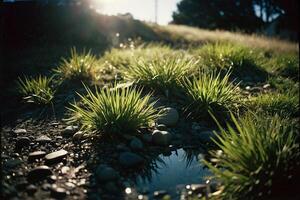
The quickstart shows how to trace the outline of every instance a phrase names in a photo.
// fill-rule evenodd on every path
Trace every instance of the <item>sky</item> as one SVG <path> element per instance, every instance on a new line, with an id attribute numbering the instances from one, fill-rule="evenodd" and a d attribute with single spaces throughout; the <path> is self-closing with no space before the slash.
<path id="1" fill-rule="evenodd" d="M 147 21 L 155 22 L 155 0 L 93 0 L 95 8 L 99 10 L 102 14 L 114 15 L 118 14 L 131 13 L 135 19 Z M 169 23 L 172 19 L 172 12 L 177 9 L 176 5 L 181 0 L 157 0 L 158 6 L 158 18 L 157 20 L 158 24 L 165 25 Z"/>

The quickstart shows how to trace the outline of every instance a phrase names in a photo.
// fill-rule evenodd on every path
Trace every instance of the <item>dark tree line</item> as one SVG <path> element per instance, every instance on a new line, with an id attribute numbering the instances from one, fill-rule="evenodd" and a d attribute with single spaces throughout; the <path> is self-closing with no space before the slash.
<path id="1" fill-rule="evenodd" d="M 260 30 L 266 27 L 275 20 L 279 21 L 280 28 L 292 31 L 298 32 L 298 9 L 299 5 L 298 0 L 183 0 L 177 4 L 178 10 L 173 13 L 173 23 L 178 24 L 184 24 L 204 28 L 211 29 L 242 30 L 248 32 L 252 32 Z"/>

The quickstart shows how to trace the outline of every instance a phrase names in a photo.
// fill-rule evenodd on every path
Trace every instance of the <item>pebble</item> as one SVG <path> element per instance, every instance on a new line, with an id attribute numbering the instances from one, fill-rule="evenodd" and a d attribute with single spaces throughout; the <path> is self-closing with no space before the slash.
<path id="1" fill-rule="evenodd" d="M 119 162 L 122 166 L 126 168 L 131 167 L 137 166 L 138 165 L 144 162 L 144 159 L 140 156 L 134 153 L 130 152 L 124 152 L 120 154 L 119 158 Z"/>
<path id="2" fill-rule="evenodd" d="M 177 123 L 179 119 L 179 115 L 176 109 L 169 107 L 167 108 L 162 109 L 163 115 L 158 118 L 157 122 L 161 124 L 163 124 L 167 126 L 173 126 L 177 124 L 175 123 Z"/>
<path id="3" fill-rule="evenodd" d="M 199 194 L 200 193 L 204 194 L 206 190 L 206 185 L 204 184 L 191 184 L 190 187 L 193 192 L 194 193 Z"/>
<path id="4" fill-rule="evenodd" d="M 67 151 L 62 149 L 62 150 L 57 151 L 50 153 L 45 156 L 46 162 L 47 164 L 51 164 L 60 162 L 68 153 Z"/>
<path id="5" fill-rule="evenodd" d="M 152 134 L 152 140 L 154 144 L 164 146 L 170 145 L 172 138 L 172 134 L 167 131 L 154 130 Z"/>
<path id="6" fill-rule="evenodd" d="M 85 134 L 81 131 L 77 131 L 73 136 L 73 140 L 78 141 L 82 139 L 84 135 Z"/>
<path id="7" fill-rule="evenodd" d="M 15 146 L 17 149 L 21 149 L 21 148 L 29 146 L 31 142 L 29 138 L 27 137 L 18 137 L 16 142 Z"/>
<path id="8" fill-rule="evenodd" d="M 167 125 L 162 124 L 158 124 L 156 127 L 157 130 L 163 131 L 167 131 L 169 129 L 165 126 Z"/>
<path id="9" fill-rule="evenodd" d="M 269 84 L 265 84 L 264 86 L 263 84 L 263 89 L 267 89 L 271 87 L 271 85 Z"/>
<path id="10" fill-rule="evenodd" d="M 144 142 L 149 143 L 153 142 L 152 141 L 152 135 L 150 134 L 143 134 L 141 138 Z"/>
<path id="11" fill-rule="evenodd" d="M 23 134 L 27 133 L 27 130 L 25 129 L 17 129 L 13 130 L 13 133 L 16 134 Z"/>
<path id="12" fill-rule="evenodd" d="M 115 180 L 119 178 L 119 176 L 118 172 L 111 167 L 102 164 L 98 166 L 96 170 L 96 174 L 97 178 L 100 182 L 105 182 Z"/>
<path id="13" fill-rule="evenodd" d="M 63 166 L 61 169 L 61 173 L 63 174 L 67 174 L 70 170 L 70 167 L 66 166 Z"/>
<path id="14" fill-rule="evenodd" d="M 37 181 L 42 180 L 51 175 L 52 175 L 52 173 L 51 169 L 47 166 L 39 166 L 37 167 L 36 167 L 30 171 L 29 172 L 27 177 L 28 179 L 28 181 L 33 182 Z"/>
<path id="15" fill-rule="evenodd" d="M 215 140 L 216 138 L 216 136 L 214 132 L 212 131 L 205 131 L 201 132 L 197 134 L 197 138 L 203 142 L 211 142 L 213 137 Z"/>
<path id="16" fill-rule="evenodd" d="M 36 139 L 36 142 L 45 143 L 47 143 L 51 141 L 51 140 L 52 139 L 47 136 L 43 135 L 39 137 Z"/>
<path id="17" fill-rule="evenodd" d="M 135 138 L 132 139 L 130 143 L 130 145 L 129 145 L 132 150 L 142 150 L 144 146 L 141 140 L 135 137 Z"/>
<path id="18" fill-rule="evenodd" d="M 159 190 L 161 191 L 155 191 L 153 194 L 154 198 L 155 198 L 159 199 L 164 197 L 164 196 L 168 194 L 167 191 L 163 190 Z"/>
<path id="19" fill-rule="evenodd" d="M 26 189 L 26 190 L 29 195 L 33 195 L 37 190 L 37 187 L 35 185 L 31 184 L 27 186 Z"/>
<path id="20" fill-rule="evenodd" d="M 54 175 L 50 175 L 52 176 L 48 177 L 47 181 L 50 183 L 55 183 L 57 181 L 57 177 Z"/>
<path id="21" fill-rule="evenodd" d="M 46 154 L 46 152 L 42 151 L 36 151 L 31 153 L 30 153 L 28 157 L 28 160 L 31 161 L 35 160 L 36 159 L 43 158 Z"/>
<path id="22" fill-rule="evenodd" d="M 65 189 L 60 187 L 52 187 L 51 190 L 51 196 L 54 198 L 58 199 L 62 199 L 66 197 L 67 195 L 67 193 Z"/>
<path id="23" fill-rule="evenodd" d="M 11 169 L 15 168 L 16 167 L 21 164 L 22 164 L 22 161 L 19 159 L 10 159 L 6 161 L 3 166 L 6 168 Z"/>
<path id="24" fill-rule="evenodd" d="M 70 137 L 74 135 L 78 130 L 78 126 L 68 126 L 60 133 L 65 137 Z"/>

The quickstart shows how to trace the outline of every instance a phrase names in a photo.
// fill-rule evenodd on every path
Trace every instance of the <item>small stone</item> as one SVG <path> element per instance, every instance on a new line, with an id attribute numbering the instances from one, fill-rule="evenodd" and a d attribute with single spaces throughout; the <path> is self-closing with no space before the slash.
<path id="1" fill-rule="evenodd" d="M 199 132 L 201 133 L 197 134 L 197 136 L 199 139 L 200 140 L 203 142 L 210 142 L 213 140 L 211 139 L 216 139 L 216 136 L 214 132 L 212 131 L 202 131 L 204 132 Z"/>
<path id="2" fill-rule="evenodd" d="M 25 129 L 17 129 L 13 130 L 13 133 L 16 134 L 23 134 L 27 133 L 27 130 Z"/>
<path id="3" fill-rule="evenodd" d="M 267 89 L 271 87 L 271 85 L 269 84 L 265 84 L 264 86 L 263 84 L 263 89 Z"/>
<path id="4" fill-rule="evenodd" d="M 172 135 L 168 131 L 164 131 L 154 130 L 154 132 L 152 134 L 152 139 L 154 144 L 164 146 L 170 145 L 172 139 Z"/>
<path id="5" fill-rule="evenodd" d="M 159 190 L 161 191 L 155 191 L 153 195 L 154 195 L 154 198 L 160 199 L 164 197 L 164 196 L 168 194 L 167 191 L 163 190 Z"/>
<path id="6" fill-rule="evenodd" d="M 252 88 L 250 86 L 246 86 L 245 88 L 246 90 L 250 90 Z"/>
<path id="7" fill-rule="evenodd" d="M 70 137 L 74 135 L 78 130 L 78 126 L 68 126 L 61 132 L 64 137 Z"/>
<path id="8" fill-rule="evenodd" d="M 104 187 L 106 191 L 113 194 L 118 192 L 119 190 L 117 186 L 114 182 L 109 182 L 107 183 L 106 183 Z"/>
<path id="9" fill-rule="evenodd" d="M 47 143 L 51 141 L 51 140 L 52 139 L 47 136 L 43 135 L 39 137 L 36 139 L 36 142 L 45 143 Z"/>
<path id="10" fill-rule="evenodd" d="M 57 177 L 54 175 L 50 175 L 52 176 L 48 177 L 47 181 L 50 183 L 55 183 L 57 181 Z"/>
<path id="11" fill-rule="evenodd" d="M 65 166 L 64 165 L 61 169 L 61 173 L 63 174 L 67 174 L 69 172 L 70 168 L 71 167 Z"/>
<path id="12" fill-rule="evenodd" d="M 193 191 L 194 194 L 199 194 L 200 193 L 204 194 L 206 190 L 206 185 L 204 184 L 191 184 L 191 186 L 190 186 L 192 191 Z"/>
<path id="13" fill-rule="evenodd" d="M 58 199 L 62 199 L 66 197 L 67 195 L 67 193 L 65 189 L 60 187 L 52 187 L 51 190 L 51 197 Z"/>
<path id="14" fill-rule="evenodd" d="M 29 162 L 30 161 L 34 161 L 32 160 L 43 158 L 46 154 L 46 152 L 42 151 L 36 151 L 31 153 L 30 153 L 28 157 Z"/>
<path id="15" fill-rule="evenodd" d="M 46 162 L 47 164 L 51 164 L 60 162 L 68 153 L 68 152 L 62 149 L 62 150 L 57 151 L 50 153 L 45 156 Z"/>
<path id="16" fill-rule="evenodd" d="M 73 136 L 73 140 L 78 141 L 82 139 L 84 135 L 85 134 L 81 131 L 77 131 Z"/>
<path id="17" fill-rule="evenodd" d="M 169 129 L 165 126 L 167 125 L 161 124 L 160 124 L 156 126 L 156 129 L 162 131 L 166 131 Z"/>
<path id="18" fill-rule="evenodd" d="M 44 183 L 42 186 L 42 190 L 47 191 L 51 189 L 51 184 L 47 183 Z"/>
<path id="19" fill-rule="evenodd" d="M 140 139 L 139 139 L 135 137 L 135 138 L 132 139 L 130 143 L 130 148 L 133 150 L 142 150 L 144 146 Z"/>
<path id="20" fill-rule="evenodd" d="M 26 190 L 29 195 L 33 195 L 37 190 L 37 187 L 35 185 L 31 184 L 27 186 L 26 189 Z"/>
<path id="21" fill-rule="evenodd" d="M 129 167 L 133 167 L 138 165 L 144 162 L 144 159 L 140 156 L 134 153 L 130 152 L 124 152 L 120 154 L 119 159 L 119 163 L 126 168 Z"/>
<path id="22" fill-rule="evenodd" d="M 176 109 L 169 107 L 167 108 L 162 109 L 163 115 L 158 118 L 157 122 L 161 124 L 163 124 L 167 126 L 173 126 L 177 124 L 175 123 L 177 123 L 179 119 L 179 115 Z"/>
<path id="23" fill-rule="evenodd" d="M 16 167 L 21 164 L 22 164 L 22 161 L 19 159 L 10 159 L 6 161 L 3 166 L 8 169 L 12 169 Z"/>
<path id="24" fill-rule="evenodd" d="M 31 142 L 29 138 L 27 137 L 18 137 L 16 143 L 15 147 L 18 149 L 22 149 L 21 148 L 29 146 Z"/>
<path id="25" fill-rule="evenodd" d="M 141 138 L 144 142 L 149 143 L 153 142 L 152 141 L 152 135 L 150 134 L 143 134 Z"/>
<path id="26" fill-rule="evenodd" d="M 96 175 L 99 181 L 101 182 L 105 182 L 115 180 L 119 178 L 119 175 L 117 171 L 110 167 L 106 165 L 102 165 L 104 164 L 100 165 L 99 165 L 96 170 Z"/>
<path id="27" fill-rule="evenodd" d="M 38 181 L 43 180 L 47 177 L 51 175 L 52 175 L 52 173 L 51 169 L 47 166 L 39 166 L 35 168 L 30 171 L 29 172 L 27 177 L 29 182 L 34 182 Z"/>

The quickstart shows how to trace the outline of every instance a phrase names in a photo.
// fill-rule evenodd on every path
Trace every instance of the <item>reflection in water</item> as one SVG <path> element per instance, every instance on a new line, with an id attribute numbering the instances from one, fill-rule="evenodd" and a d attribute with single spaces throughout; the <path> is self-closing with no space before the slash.
<path id="1" fill-rule="evenodd" d="M 151 170 L 151 174 L 147 180 L 142 177 L 140 177 L 137 182 L 137 189 L 141 192 L 147 191 L 151 193 L 150 194 L 157 190 L 166 190 L 170 195 L 174 196 L 176 192 L 176 187 L 179 185 L 184 185 L 194 183 L 205 183 L 205 177 L 211 174 L 207 169 L 203 169 L 200 163 L 197 158 L 199 152 L 194 150 L 189 149 L 188 151 L 183 149 L 179 149 L 172 152 L 171 156 L 165 156 L 161 155 L 154 161 L 158 161 L 154 170 Z"/>

